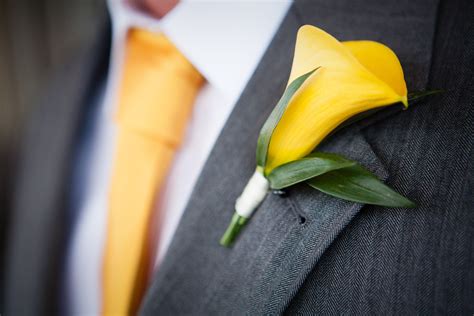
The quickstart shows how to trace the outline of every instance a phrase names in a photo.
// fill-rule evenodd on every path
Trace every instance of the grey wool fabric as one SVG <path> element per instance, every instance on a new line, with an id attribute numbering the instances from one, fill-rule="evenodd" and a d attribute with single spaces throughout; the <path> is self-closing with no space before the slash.
<path id="1" fill-rule="evenodd" d="M 165 259 L 154 276 L 140 310 L 141 315 L 337 315 L 341 314 L 412 315 L 472 315 L 474 311 L 474 228 L 473 171 L 474 93 L 474 2 L 467 0 L 307 0 L 294 3 L 224 127 L 200 176 Z M 222 248 L 218 242 L 232 216 L 235 201 L 255 169 L 255 147 L 260 128 L 283 92 L 289 74 L 297 29 L 305 23 L 320 27 L 341 40 L 367 39 L 382 42 L 394 50 L 402 63 L 409 90 L 444 89 L 445 93 L 415 102 L 409 110 L 387 110 L 339 132 L 324 142 L 318 150 L 339 153 L 360 162 L 401 193 L 417 203 L 414 209 L 388 208 L 358 204 L 330 197 L 301 184 L 290 188 L 284 196 L 268 195 L 232 248 Z M 57 125 L 47 126 L 44 114 L 34 117 L 29 142 L 40 141 L 51 146 L 49 156 L 43 158 L 41 152 L 26 150 L 10 233 L 5 290 L 6 315 L 54 314 L 58 312 L 61 299 L 59 267 L 63 259 L 65 232 L 63 211 L 74 144 L 80 139 L 81 121 L 78 102 L 68 103 L 53 94 L 44 108 L 52 113 L 61 107 L 60 116 L 56 116 L 66 134 L 58 135 Z M 106 74 L 105 53 L 87 67 L 79 67 L 77 80 L 64 81 L 69 90 L 62 90 L 81 100 L 89 99 L 84 87 L 93 87 Z M 38 191 L 39 181 L 31 182 L 31 172 L 43 175 L 43 189 Z M 55 143 L 46 142 L 56 134 Z"/>
<path id="2" fill-rule="evenodd" d="M 300 1 L 294 4 L 226 125 L 200 177 L 166 258 L 156 275 L 141 310 L 143 315 L 214 315 L 337 314 L 472 314 L 474 310 L 474 272 L 472 176 L 473 116 L 473 36 L 472 5 L 466 2 L 410 1 L 336 1 Z M 449 90 L 442 95 L 420 101 L 411 109 L 361 123 L 333 136 L 319 150 L 337 152 L 359 161 L 403 194 L 417 202 L 416 209 L 391 209 L 346 202 L 319 193 L 301 184 L 290 189 L 286 198 L 269 194 L 231 250 L 220 247 L 217 242 L 233 212 L 233 204 L 255 168 L 255 144 L 259 130 L 284 88 L 290 67 L 296 31 L 303 23 L 318 26 L 341 40 L 366 39 L 379 41 L 394 49 L 402 62 L 409 90 L 437 88 Z"/>

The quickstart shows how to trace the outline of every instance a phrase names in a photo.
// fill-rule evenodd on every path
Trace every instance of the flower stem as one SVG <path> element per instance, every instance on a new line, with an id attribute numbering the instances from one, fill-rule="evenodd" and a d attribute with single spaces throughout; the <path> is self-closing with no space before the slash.
<path id="1" fill-rule="evenodd" d="M 220 245 L 224 246 L 225 247 L 230 247 L 238 235 L 241 230 L 245 225 L 248 221 L 248 218 L 241 216 L 237 213 L 235 212 L 230 223 L 221 239 L 220 240 Z"/>

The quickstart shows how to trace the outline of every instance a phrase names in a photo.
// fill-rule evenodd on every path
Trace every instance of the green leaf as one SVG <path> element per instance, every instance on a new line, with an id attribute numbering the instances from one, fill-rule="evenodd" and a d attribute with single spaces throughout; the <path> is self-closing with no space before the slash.
<path id="1" fill-rule="evenodd" d="M 439 90 L 434 90 L 416 91 L 412 92 L 407 95 L 408 101 L 410 102 L 427 96 L 436 94 L 444 92 L 444 90 L 441 90 L 437 89 Z"/>
<path id="2" fill-rule="evenodd" d="M 360 165 L 354 166 L 329 172 L 317 177 L 311 179 L 307 181 L 310 186 L 324 193 L 343 199 L 359 203 L 370 204 L 392 207 L 404 207 L 408 208 L 415 207 L 414 203 L 396 192 L 382 182 L 374 175 Z"/>
<path id="3" fill-rule="evenodd" d="M 319 152 L 315 152 L 301 159 L 287 163 L 276 168 L 269 174 L 267 178 L 269 180 L 271 189 L 281 189 L 304 181 L 331 171 L 356 165 L 356 162 L 347 159 L 339 155 L 335 154 Z"/>
<path id="4" fill-rule="evenodd" d="M 344 128 L 360 121 L 375 114 L 380 111 L 386 108 L 387 107 L 394 106 L 392 105 L 388 105 L 390 106 L 376 108 L 365 111 L 357 114 L 351 117 L 350 118 L 343 122 L 332 131 L 325 137 L 327 138 L 331 137 L 334 134 Z"/>
<path id="5" fill-rule="evenodd" d="M 348 126 L 360 121 L 377 113 L 383 110 L 392 109 L 396 106 L 401 105 L 399 107 L 400 111 L 406 108 L 399 102 L 393 104 L 380 107 L 368 110 L 355 115 L 351 117 L 342 123 L 327 136 L 327 138 L 331 136 L 340 130 Z M 409 103 L 422 98 L 428 96 L 444 92 L 443 90 L 427 90 L 425 91 L 416 91 L 412 92 L 407 95 Z"/>
<path id="6" fill-rule="evenodd" d="M 274 130 L 281 118 L 288 104 L 293 96 L 296 92 L 309 76 L 311 76 L 319 67 L 297 78 L 289 84 L 283 95 L 266 121 L 261 129 L 257 144 L 256 156 L 257 164 L 260 168 L 265 168 L 267 158 L 267 154 L 270 141 Z"/>

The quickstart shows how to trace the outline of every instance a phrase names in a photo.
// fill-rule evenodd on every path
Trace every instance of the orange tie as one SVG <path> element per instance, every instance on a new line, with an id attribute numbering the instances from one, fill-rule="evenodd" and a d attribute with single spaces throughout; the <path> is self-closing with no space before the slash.
<path id="1" fill-rule="evenodd" d="M 136 313 L 147 283 L 147 274 L 151 260 L 147 241 L 154 201 L 166 177 L 174 155 L 182 140 L 195 98 L 204 80 L 198 72 L 163 34 L 159 35 L 138 29 L 132 29 L 128 34 L 119 108 L 117 117 L 118 139 L 109 199 L 108 223 L 103 268 L 103 315 L 128 315 Z"/>

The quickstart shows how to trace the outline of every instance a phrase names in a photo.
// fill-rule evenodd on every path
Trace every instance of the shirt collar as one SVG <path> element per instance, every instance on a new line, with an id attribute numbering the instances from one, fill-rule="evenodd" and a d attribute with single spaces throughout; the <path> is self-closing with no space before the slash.
<path id="1" fill-rule="evenodd" d="M 130 27 L 141 27 L 152 31 L 165 33 L 166 35 L 211 84 L 216 86 L 231 98 L 236 100 L 242 91 L 259 62 L 291 4 L 291 0 L 257 1 L 248 2 L 240 1 L 187 1 L 183 0 L 161 20 L 148 16 L 118 0 L 109 0 L 108 2 L 115 28 L 125 30 Z"/>

